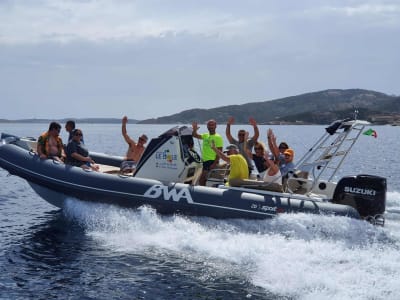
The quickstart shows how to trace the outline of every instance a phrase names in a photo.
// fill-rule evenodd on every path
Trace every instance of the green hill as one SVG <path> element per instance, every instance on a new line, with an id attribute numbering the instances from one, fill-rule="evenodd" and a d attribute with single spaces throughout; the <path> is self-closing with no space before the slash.
<path id="1" fill-rule="evenodd" d="M 193 121 L 203 123 L 212 118 L 217 120 L 217 122 L 225 123 L 230 116 L 234 117 L 237 124 L 247 124 L 249 117 L 255 118 L 259 124 L 327 124 L 334 120 L 353 116 L 355 109 L 359 112 L 359 118 L 368 120 L 372 122 L 385 124 L 395 122 L 400 120 L 400 96 L 390 96 L 379 92 L 359 89 L 349 89 L 345 90 L 335 89 L 328 90 L 310 93 L 273 100 L 268 101 L 254 102 L 238 105 L 223 106 L 209 109 L 192 109 L 168 116 L 145 120 L 138 122 L 144 124 L 174 124 L 178 123 L 189 124 Z"/>

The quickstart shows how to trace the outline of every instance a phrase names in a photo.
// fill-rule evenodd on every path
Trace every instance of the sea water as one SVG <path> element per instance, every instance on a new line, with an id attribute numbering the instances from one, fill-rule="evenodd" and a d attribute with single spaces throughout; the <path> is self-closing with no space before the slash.
<path id="1" fill-rule="evenodd" d="M 25 181 L 0 169 L 1 186 L 0 191 L 0 299 L 48 299 L 52 298 L 73 299 L 400 299 L 400 211 L 399 160 L 396 156 L 396 150 L 400 145 L 398 127 L 374 126 L 379 138 L 362 136 L 347 159 L 339 176 L 363 173 L 385 176 L 388 181 L 387 217 L 385 227 L 376 227 L 362 221 L 339 217 L 299 214 L 282 215 L 270 220 L 218 220 L 203 217 L 159 216 L 152 208 L 129 209 L 108 205 L 83 202 L 73 198 L 68 199 L 63 210 L 55 208 L 36 195 Z M 78 124 L 85 134 L 86 145 L 90 150 L 123 155 L 128 147 L 120 134 L 120 126 L 108 124 Z M 322 133 L 323 126 L 272 126 L 279 140 L 284 140 L 295 149 L 297 159 L 308 150 Z M 26 136 L 36 136 L 46 129 L 47 124 L 0 124 L 1 131 Z M 143 133 L 154 137 L 169 129 L 169 125 L 128 125 L 128 132 L 134 139 Z M 260 126 L 261 140 L 265 140 L 268 126 Z M 252 132 L 250 126 L 233 126 L 232 133 L 243 127 Z M 217 129 L 224 137 L 225 127 L 221 125 Z M 206 131 L 206 125 L 201 125 L 200 132 Z"/>

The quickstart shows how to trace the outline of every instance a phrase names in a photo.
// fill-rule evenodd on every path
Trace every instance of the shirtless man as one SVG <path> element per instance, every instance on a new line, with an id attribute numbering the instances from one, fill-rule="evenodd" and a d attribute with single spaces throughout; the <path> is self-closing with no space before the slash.
<path id="1" fill-rule="evenodd" d="M 37 149 L 38 154 L 40 158 L 45 159 L 50 158 L 61 162 L 64 160 L 65 156 L 62 139 L 59 136 L 61 125 L 56 122 L 51 122 L 48 131 L 44 133 L 38 138 Z"/>
<path id="2" fill-rule="evenodd" d="M 129 146 L 126 155 L 125 160 L 121 164 L 121 172 L 126 173 L 133 172 L 145 149 L 144 145 L 148 140 L 147 136 L 143 133 L 138 139 L 138 143 L 134 140 L 127 134 L 126 125 L 128 121 L 127 115 L 122 118 L 122 134 L 125 140 Z"/>

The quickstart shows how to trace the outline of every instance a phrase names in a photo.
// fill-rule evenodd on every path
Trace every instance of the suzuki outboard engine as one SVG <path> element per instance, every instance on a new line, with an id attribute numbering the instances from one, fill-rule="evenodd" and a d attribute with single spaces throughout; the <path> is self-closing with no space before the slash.
<path id="1" fill-rule="evenodd" d="M 351 176 L 343 177 L 337 184 L 333 197 L 333 203 L 348 205 L 354 207 L 359 213 L 361 217 L 376 225 L 384 226 L 384 215 L 386 203 L 386 191 L 387 187 L 386 182 L 386 178 L 370 175 L 358 175 L 356 176 Z"/>

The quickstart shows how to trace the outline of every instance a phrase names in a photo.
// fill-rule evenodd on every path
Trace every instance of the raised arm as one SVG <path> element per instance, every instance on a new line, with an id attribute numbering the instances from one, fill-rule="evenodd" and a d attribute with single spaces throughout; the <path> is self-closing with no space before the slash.
<path id="1" fill-rule="evenodd" d="M 247 157 L 251 160 L 253 160 L 252 150 L 247 147 L 247 143 L 249 135 L 249 132 L 247 131 L 245 131 L 244 145 L 243 148 Z"/>
<path id="2" fill-rule="evenodd" d="M 226 136 L 229 142 L 232 143 L 234 142 L 234 140 L 231 134 L 231 129 L 230 131 L 231 126 L 234 122 L 234 118 L 233 117 L 229 117 L 228 122 L 227 120 L 226 131 Z"/>
<path id="3" fill-rule="evenodd" d="M 252 139 L 254 143 L 258 140 L 259 136 L 259 131 L 256 120 L 254 118 L 250 118 L 249 121 L 250 125 L 252 125 L 254 130 L 254 134 L 252 138 L 250 139 Z"/>
<path id="4" fill-rule="evenodd" d="M 128 121 L 128 120 L 127 116 L 124 116 L 122 120 L 122 134 L 125 140 L 128 144 L 132 144 L 136 145 L 136 142 L 127 134 L 126 125 Z"/>
<path id="5" fill-rule="evenodd" d="M 193 123 L 192 121 L 192 136 L 198 139 L 202 139 L 202 136 L 197 133 L 198 129 L 199 129 L 198 124 L 195 120 Z"/>
<path id="6" fill-rule="evenodd" d="M 279 167 L 277 163 L 274 162 L 276 161 L 271 160 L 268 151 L 266 151 L 264 155 L 264 158 L 266 161 L 267 166 L 270 170 L 269 174 L 271 175 L 275 174 L 279 171 Z"/>
<path id="7" fill-rule="evenodd" d="M 216 161 L 217 161 L 219 157 L 220 158 L 225 161 L 225 162 L 230 163 L 230 159 L 229 156 L 228 156 L 224 153 L 223 152 L 221 149 L 217 148 L 214 141 L 212 139 L 211 144 L 211 148 L 212 148 L 215 153 L 216 151 L 217 157 Z"/>
<path id="8" fill-rule="evenodd" d="M 276 143 L 276 138 L 272 130 L 273 129 L 268 129 L 267 133 L 268 145 L 270 150 L 275 158 L 276 159 L 278 159 L 279 155 L 279 149 Z"/>

